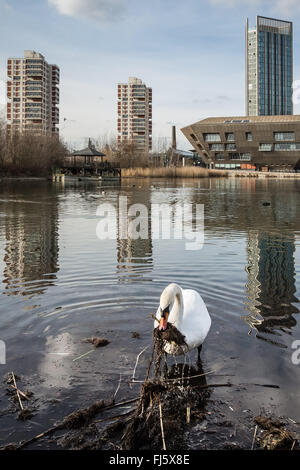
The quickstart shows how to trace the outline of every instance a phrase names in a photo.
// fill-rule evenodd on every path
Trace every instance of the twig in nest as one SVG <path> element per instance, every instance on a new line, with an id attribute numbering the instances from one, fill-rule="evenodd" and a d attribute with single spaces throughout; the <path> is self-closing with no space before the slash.
<path id="1" fill-rule="evenodd" d="M 254 445 L 257 432 L 258 426 L 257 424 L 255 427 L 252 443 L 251 450 L 255 449 L 254 448 Z"/>
<path id="2" fill-rule="evenodd" d="M 152 313 L 150 314 L 152 318 L 156 321 L 158 322 L 156 323 L 160 323 L 160 322 L 159 318 L 158 320 L 157 317 Z"/>
<path id="3" fill-rule="evenodd" d="M 121 383 L 121 379 L 122 375 L 120 373 L 120 377 L 117 388 L 114 394 L 113 398 L 113 402 L 115 402 L 115 399 L 120 387 Z"/>
<path id="4" fill-rule="evenodd" d="M 17 387 L 17 386 L 14 374 L 15 373 L 11 372 L 12 380 L 13 378 L 14 385 L 18 399 L 20 406 L 21 410 L 23 410 L 24 409 L 21 399 L 19 391 Z"/>
<path id="5" fill-rule="evenodd" d="M 191 411 L 189 405 L 187 408 L 187 414 L 186 421 L 188 425 L 190 422 L 190 413 Z"/>
<path id="6" fill-rule="evenodd" d="M 143 353 L 144 352 L 149 348 L 149 345 L 147 346 L 141 351 L 140 352 L 137 356 L 135 366 L 133 372 L 133 374 L 131 380 L 134 381 L 135 379 L 135 374 L 136 370 L 139 360 L 140 357 Z"/>
<path id="7" fill-rule="evenodd" d="M 162 406 L 160 401 L 159 400 L 159 405 L 160 419 L 160 423 L 161 431 L 163 446 L 163 450 L 167 451 L 166 446 L 164 432 L 163 424 L 162 413 Z"/>
<path id="8" fill-rule="evenodd" d="M 16 391 L 18 390 L 19 394 L 24 398 L 29 401 L 30 401 L 30 398 L 23 392 L 19 389 L 17 388 L 13 385 L 10 386 Z"/>
<path id="9" fill-rule="evenodd" d="M 296 440 L 294 440 L 292 445 L 291 450 L 295 450 L 294 449 L 296 443 Z"/>

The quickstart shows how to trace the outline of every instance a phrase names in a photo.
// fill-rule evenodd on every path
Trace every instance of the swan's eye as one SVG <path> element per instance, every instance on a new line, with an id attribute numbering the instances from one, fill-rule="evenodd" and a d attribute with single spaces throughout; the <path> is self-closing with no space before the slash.
<path id="1" fill-rule="evenodd" d="M 161 315 L 164 319 L 166 314 L 168 315 L 169 313 L 169 306 L 170 308 L 169 304 L 165 309 L 162 310 L 161 308 L 161 312 L 162 311 Z"/>

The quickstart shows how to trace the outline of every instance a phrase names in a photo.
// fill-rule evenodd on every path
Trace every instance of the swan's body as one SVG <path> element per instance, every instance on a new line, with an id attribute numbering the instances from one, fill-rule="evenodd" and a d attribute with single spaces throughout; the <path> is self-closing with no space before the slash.
<path id="1" fill-rule="evenodd" d="M 185 337 L 186 347 L 179 346 L 173 342 L 165 341 L 164 349 L 168 354 L 177 355 L 185 354 L 189 350 L 196 348 L 200 348 L 206 337 L 210 329 L 211 323 L 211 319 L 205 304 L 202 298 L 195 290 L 187 289 L 183 290 L 176 284 L 172 283 L 163 290 L 160 299 L 160 305 L 156 314 L 156 318 L 160 322 L 159 329 L 165 330 L 168 322 L 174 325 Z M 159 326 L 155 319 L 154 328 Z"/>

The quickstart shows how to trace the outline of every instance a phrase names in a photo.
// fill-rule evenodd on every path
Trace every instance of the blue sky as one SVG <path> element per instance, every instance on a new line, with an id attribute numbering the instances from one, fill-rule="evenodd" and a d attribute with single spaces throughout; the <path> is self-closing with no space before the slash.
<path id="1" fill-rule="evenodd" d="M 300 79 L 300 0 L 151 0 L 54 0 L 0 0 L 1 13 L 0 18 L 0 71 L 2 108 L 7 56 L 22 57 L 24 49 L 32 49 L 42 53 L 48 62 L 58 64 L 61 70 L 60 103 L 61 135 L 71 145 L 78 148 L 88 136 L 96 138 L 115 135 L 117 119 L 117 82 L 126 82 L 129 76 L 136 76 L 153 88 L 153 139 L 155 143 L 165 137 L 170 138 L 172 123 L 177 126 L 178 147 L 190 148 L 179 128 L 209 116 L 244 114 L 244 56 L 245 52 L 244 35 L 245 20 L 247 16 L 254 26 L 256 15 L 260 15 L 292 20 L 294 24 L 294 80 Z M 300 108 L 298 104 L 294 111 L 299 114 Z"/>

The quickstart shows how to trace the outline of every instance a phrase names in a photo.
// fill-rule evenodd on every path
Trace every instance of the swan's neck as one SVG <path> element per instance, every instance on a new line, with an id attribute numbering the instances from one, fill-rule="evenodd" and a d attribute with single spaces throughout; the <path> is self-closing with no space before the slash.
<path id="1" fill-rule="evenodd" d="M 172 308 L 170 312 L 169 321 L 171 323 L 178 329 L 180 330 L 181 322 L 182 324 L 183 314 L 183 299 L 182 292 L 180 288 L 179 288 L 175 290 L 174 295 L 174 303 Z"/>

